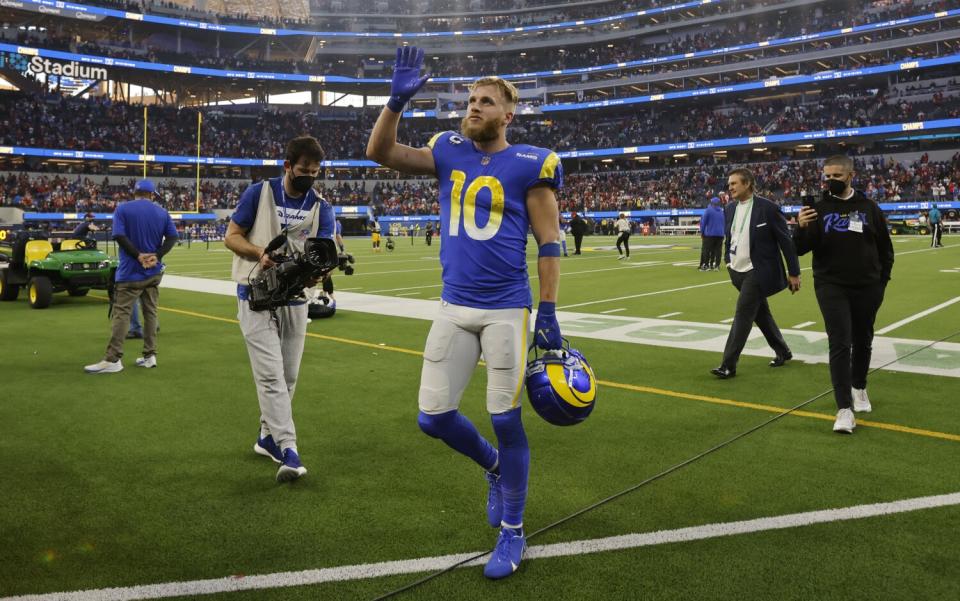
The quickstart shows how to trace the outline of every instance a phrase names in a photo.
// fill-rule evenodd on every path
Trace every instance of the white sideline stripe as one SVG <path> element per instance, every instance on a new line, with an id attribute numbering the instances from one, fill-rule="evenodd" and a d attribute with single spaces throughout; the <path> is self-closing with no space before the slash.
<path id="1" fill-rule="evenodd" d="M 792 327 L 792 329 L 799 329 L 808 327 L 815 324 L 817 322 L 811 321 L 806 321 L 808 322 L 803 322 Z"/>
<path id="2" fill-rule="evenodd" d="M 401 293 L 397 294 L 397 296 L 408 296 L 417 295 L 421 293 L 418 291 L 413 291 L 415 292 L 411 292 Z"/>
<path id="3" fill-rule="evenodd" d="M 950 300 L 913 315 L 885 327 L 876 331 L 876 334 L 882 335 L 909 323 L 924 317 L 960 301 L 960 295 Z"/>
<path id="4" fill-rule="evenodd" d="M 601 311 L 602 314 L 610 314 L 619 312 L 626 311 L 626 308 L 615 308 L 617 309 L 612 309 L 604 311 Z"/>
<path id="5" fill-rule="evenodd" d="M 56 593 L 23 595 L 4 598 L 0 601 L 127 601 L 303 586 L 436 571 L 478 554 L 475 552 L 423 558 L 250 576 L 233 576 L 222 578 Z M 889 502 L 799 513 L 741 521 L 709 524 L 698 526 L 529 547 L 526 559 L 572 556 L 699 540 L 895 514 L 934 508 L 960 505 L 960 492 Z M 462 567 L 483 565 L 485 558 L 480 558 Z"/>
<path id="6" fill-rule="evenodd" d="M 433 288 L 442 287 L 442 284 L 438 284 L 434 285 L 430 285 L 416 286 L 396 288 L 392 289 L 370 290 L 365 294 L 376 294 L 388 292 L 393 292 L 411 290 L 418 290 L 426 288 Z"/>
<path id="7" fill-rule="evenodd" d="M 729 324 L 733 322 L 735 318 L 732 317 L 732 318 L 725 319 L 720 321 L 719 323 L 725 324 Z"/>
<path id="8" fill-rule="evenodd" d="M 680 315 L 683 313 L 681 312 L 673 312 L 669 313 L 658 316 L 658 319 L 662 318 L 666 318 L 675 316 Z"/>

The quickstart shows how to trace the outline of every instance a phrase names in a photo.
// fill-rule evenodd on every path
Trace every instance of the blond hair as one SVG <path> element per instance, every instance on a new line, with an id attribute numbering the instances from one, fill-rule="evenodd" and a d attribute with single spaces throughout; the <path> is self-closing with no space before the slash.
<path id="1" fill-rule="evenodd" d="M 476 88 L 483 86 L 496 86 L 500 91 L 510 111 L 514 111 L 519 100 L 519 90 L 515 85 L 500 77 L 496 76 L 487 76 L 477 80 L 470 85 L 469 89 L 472 93 Z"/>

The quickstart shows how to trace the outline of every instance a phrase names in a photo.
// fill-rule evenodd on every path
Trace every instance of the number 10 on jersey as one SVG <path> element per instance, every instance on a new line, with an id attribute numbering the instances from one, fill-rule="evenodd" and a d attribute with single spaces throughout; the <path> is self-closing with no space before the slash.
<path id="1" fill-rule="evenodd" d="M 450 195 L 451 204 L 449 228 L 449 236 L 459 236 L 461 213 L 461 205 L 465 232 L 467 236 L 475 240 L 488 240 L 495 236 L 501 226 L 505 203 L 503 186 L 496 177 L 488 176 L 480 176 L 473 180 L 467 188 L 464 195 L 463 190 L 466 180 L 466 173 L 459 170 L 452 170 L 450 177 L 453 185 Z M 490 191 L 491 203 L 488 221 L 483 227 L 479 227 L 476 221 L 476 202 L 478 194 L 485 188 Z"/>

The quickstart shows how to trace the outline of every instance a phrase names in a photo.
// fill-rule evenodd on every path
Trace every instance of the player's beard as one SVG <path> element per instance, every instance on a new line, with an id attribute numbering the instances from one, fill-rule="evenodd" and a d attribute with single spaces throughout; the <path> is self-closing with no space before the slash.
<path id="1" fill-rule="evenodd" d="M 461 133 L 466 137 L 476 142 L 482 143 L 496 140 L 499 136 L 499 130 L 504 121 L 500 120 L 482 120 L 478 123 L 471 122 L 469 114 L 461 120 Z"/>

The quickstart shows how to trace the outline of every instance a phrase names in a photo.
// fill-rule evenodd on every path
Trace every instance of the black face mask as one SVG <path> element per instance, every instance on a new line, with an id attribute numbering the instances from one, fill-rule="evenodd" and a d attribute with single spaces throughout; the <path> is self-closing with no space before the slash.
<path id="1" fill-rule="evenodd" d="M 829 179 L 827 182 L 827 188 L 829 193 L 833 196 L 838 197 L 843 194 L 846 189 L 846 183 L 842 180 L 833 179 Z"/>
<path id="2" fill-rule="evenodd" d="M 301 194 L 307 193 L 312 187 L 316 179 L 314 176 L 306 175 L 291 177 L 291 184 L 294 189 Z"/>

